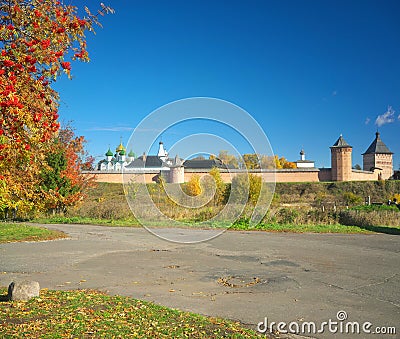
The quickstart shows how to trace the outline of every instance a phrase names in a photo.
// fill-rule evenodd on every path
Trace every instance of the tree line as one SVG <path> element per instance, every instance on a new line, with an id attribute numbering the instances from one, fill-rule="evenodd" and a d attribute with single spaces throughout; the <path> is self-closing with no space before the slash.
<path id="1" fill-rule="evenodd" d="M 285 169 L 296 168 L 296 163 L 288 161 L 285 157 L 280 157 L 277 155 L 272 156 L 249 153 L 237 156 L 231 154 L 226 150 L 222 150 L 216 155 L 210 155 L 208 159 L 219 159 L 224 164 L 230 167 L 235 168 L 242 168 L 246 167 L 248 169 Z M 205 156 L 199 156 L 193 159 L 205 160 Z"/>

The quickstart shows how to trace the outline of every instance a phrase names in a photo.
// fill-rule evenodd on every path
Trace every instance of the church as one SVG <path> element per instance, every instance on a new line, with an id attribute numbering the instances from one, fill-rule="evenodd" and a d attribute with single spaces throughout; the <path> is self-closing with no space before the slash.
<path id="1" fill-rule="evenodd" d="M 121 141 L 114 154 L 110 148 L 105 154 L 105 158 L 98 163 L 97 170 L 90 173 L 96 174 L 96 180 L 100 182 L 122 182 L 121 173 L 129 177 L 135 178 L 138 174 L 142 174 L 145 182 L 154 182 L 161 174 L 168 183 L 181 183 L 189 181 L 192 175 L 206 175 L 214 167 L 219 168 L 223 181 L 231 182 L 233 176 L 247 172 L 262 176 L 265 181 L 285 182 L 362 181 L 394 179 L 393 166 L 393 154 L 380 137 L 380 133 L 376 131 L 375 138 L 363 154 L 363 169 L 354 169 L 352 165 L 352 146 L 346 142 L 342 134 L 330 148 L 331 154 L 331 168 L 316 168 L 314 161 L 306 160 L 304 149 L 300 153 L 300 160 L 295 161 L 296 168 L 284 169 L 256 169 L 247 171 L 243 169 L 233 168 L 225 164 L 219 159 L 192 159 L 184 161 L 177 156 L 171 159 L 162 141 L 160 141 L 157 155 L 143 155 L 136 158 L 132 150 L 126 156 L 126 150 Z"/>
<path id="2" fill-rule="evenodd" d="M 135 155 L 132 150 L 126 156 L 126 150 L 121 141 L 119 145 L 116 149 L 114 155 L 109 146 L 108 150 L 105 154 L 105 158 L 98 163 L 97 168 L 100 171 L 120 171 L 127 165 L 134 161 Z"/>

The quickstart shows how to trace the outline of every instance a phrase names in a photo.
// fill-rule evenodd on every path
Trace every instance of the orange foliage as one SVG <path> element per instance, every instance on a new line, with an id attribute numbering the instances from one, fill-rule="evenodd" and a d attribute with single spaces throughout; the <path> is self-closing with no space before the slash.
<path id="1" fill-rule="evenodd" d="M 12 1 L 0 0 L 0 178 L 0 210 L 23 208 L 31 209 L 39 207 L 43 197 L 35 191 L 41 167 L 46 153 L 51 151 L 50 146 L 60 127 L 58 120 L 58 108 L 59 102 L 58 93 L 51 88 L 51 84 L 63 73 L 70 77 L 71 60 L 89 61 L 84 33 L 87 30 L 93 30 L 92 24 L 98 20 L 89 11 L 86 18 L 79 18 L 75 7 L 63 4 L 55 0 L 33 0 L 29 1 L 17 0 Z M 106 12 L 110 10 L 103 6 L 102 11 Z"/>

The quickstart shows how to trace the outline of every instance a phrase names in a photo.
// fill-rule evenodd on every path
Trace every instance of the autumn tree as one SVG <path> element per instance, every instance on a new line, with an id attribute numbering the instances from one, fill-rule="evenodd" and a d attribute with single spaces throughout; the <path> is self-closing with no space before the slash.
<path id="1" fill-rule="evenodd" d="M 78 204 L 83 198 L 85 194 L 85 189 L 92 186 L 94 177 L 86 174 L 82 174 L 82 169 L 93 167 L 93 158 L 89 157 L 84 147 L 86 141 L 83 136 L 76 136 L 71 125 L 67 124 L 65 127 L 61 128 L 58 136 L 53 139 L 51 150 L 45 157 L 46 163 L 40 174 L 41 179 L 40 184 L 40 193 L 44 195 L 44 200 L 46 209 L 55 213 L 65 212 L 68 206 L 72 206 Z"/>
<path id="2" fill-rule="evenodd" d="M 200 176 L 198 175 L 192 175 L 190 179 L 185 185 L 184 190 L 187 195 L 192 196 L 198 196 L 202 193 L 202 189 L 200 181 Z"/>
<path id="3" fill-rule="evenodd" d="M 85 31 L 93 31 L 93 24 L 98 23 L 97 18 L 87 8 L 85 17 L 81 18 L 77 15 L 77 7 L 65 5 L 56 0 L 0 0 L 0 164 L 0 212 L 9 209 L 29 209 L 41 207 L 41 197 L 35 190 L 40 179 L 39 174 L 46 155 L 50 152 L 52 143 L 60 128 L 58 117 L 59 95 L 51 86 L 63 72 L 70 78 L 72 60 L 90 61 L 86 49 Z M 103 5 L 99 13 L 104 14 L 112 10 Z"/>
<path id="4" fill-rule="evenodd" d="M 279 160 L 277 156 L 276 156 L 280 165 L 280 168 L 287 169 L 293 169 L 297 168 L 296 164 L 293 162 L 288 161 L 288 160 L 283 157 L 280 157 Z"/>
<path id="5" fill-rule="evenodd" d="M 238 168 L 238 160 L 234 155 L 230 154 L 229 153 L 227 150 L 221 150 L 218 155 L 217 158 L 221 160 L 224 164 L 235 168 Z"/>
<path id="6" fill-rule="evenodd" d="M 203 183 L 204 185 L 204 189 L 208 191 L 215 190 L 214 195 L 212 200 L 214 204 L 215 205 L 219 205 L 225 202 L 226 198 L 226 185 L 223 180 L 219 169 L 215 167 L 208 172 L 209 176 L 204 177 Z"/>
<path id="7" fill-rule="evenodd" d="M 275 156 L 262 155 L 261 158 L 261 168 L 266 169 L 275 169 L 276 167 Z"/>
<path id="8" fill-rule="evenodd" d="M 260 169 L 260 159 L 258 155 L 257 154 L 253 154 L 247 153 L 249 154 L 243 154 L 242 158 L 244 163 L 244 164 L 248 170 L 255 169 Z"/>
<path id="9" fill-rule="evenodd" d="M 275 165 L 277 169 L 288 168 L 297 168 L 296 164 L 293 162 L 286 160 L 285 157 L 280 157 L 280 159 L 278 155 L 275 155 L 274 157 Z"/>
<path id="10" fill-rule="evenodd" d="M 230 193 L 234 202 L 239 203 L 245 203 L 243 204 L 250 203 L 256 205 L 259 198 L 262 186 L 262 177 L 252 174 L 239 174 L 232 178 L 231 191 Z"/>
<path id="11" fill-rule="evenodd" d="M 297 168 L 296 164 L 293 162 L 288 161 L 285 157 L 280 157 L 277 155 L 271 156 L 267 156 L 265 155 L 261 157 L 261 167 L 264 169 L 292 169 Z"/>

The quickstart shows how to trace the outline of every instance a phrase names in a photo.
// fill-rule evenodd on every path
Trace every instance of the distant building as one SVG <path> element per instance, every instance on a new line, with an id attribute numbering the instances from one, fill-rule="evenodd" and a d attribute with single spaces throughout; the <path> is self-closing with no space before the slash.
<path id="1" fill-rule="evenodd" d="M 352 177 L 352 147 L 344 139 L 341 134 L 339 138 L 334 145 L 330 147 L 331 151 L 331 181 L 350 181 Z"/>
<path id="2" fill-rule="evenodd" d="M 295 163 L 297 168 L 315 168 L 315 161 L 307 160 L 306 159 L 304 150 L 302 149 L 300 152 L 300 160 L 297 160 Z"/>
<path id="3" fill-rule="evenodd" d="M 304 149 L 300 153 L 300 160 L 295 161 L 297 168 L 291 169 L 262 169 L 250 170 L 253 174 L 262 176 L 266 180 L 280 182 L 307 182 L 330 181 L 369 181 L 381 179 L 398 178 L 398 173 L 393 174 L 393 154 L 380 138 L 378 131 L 374 140 L 368 148 L 366 152 L 362 154 L 363 158 L 363 170 L 352 169 L 352 148 L 341 135 L 330 148 L 331 154 L 331 168 L 315 168 L 315 161 L 306 160 Z M 211 169 L 215 167 L 220 169 L 222 179 L 226 182 L 230 182 L 233 176 L 247 171 L 242 169 L 232 168 L 219 159 L 192 159 L 184 161 L 176 155 L 174 159 L 170 159 L 162 141 L 160 141 L 157 155 L 143 155 L 137 158 L 131 150 L 128 155 L 121 141 L 114 155 L 109 148 L 105 155 L 107 157 L 98 163 L 98 169 L 95 173 L 98 181 L 111 182 L 121 182 L 121 171 L 133 177 L 138 174 L 142 174 L 145 182 L 156 181 L 161 175 L 168 183 L 182 183 L 189 180 L 194 175 L 206 175 Z"/>
<path id="4" fill-rule="evenodd" d="M 215 167 L 221 169 L 226 169 L 231 168 L 231 166 L 224 164 L 223 161 L 217 158 L 213 158 L 215 159 L 193 159 L 184 161 L 183 166 L 187 169 L 210 169 Z"/>
<path id="5" fill-rule="evenodd" d="M 121 171 L 123 167 L 127 166 L 130 163 L 135 160 L 135 155 L 132 150 L 126 156 L 126 150 L 122 143 L 117 147 L 114 155 L 110 148 L 108 150 L 105 154 L 105 158 L 99 162 L 97 167 L 99 171 Z"/>
<path id="6" fill-rule="evenodd" d="M 380 170 L 380 175 L 382 179 L 389 179 L 393 174 L 393 154 L 383 142 L 380 137 L 380 133 L 376 131 L 376 137 L 369 147 L 363 155 L 363 169 L 368 171 Z"/>

